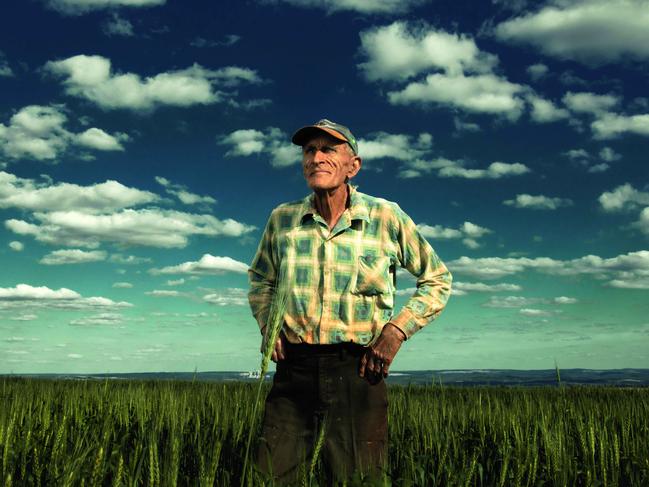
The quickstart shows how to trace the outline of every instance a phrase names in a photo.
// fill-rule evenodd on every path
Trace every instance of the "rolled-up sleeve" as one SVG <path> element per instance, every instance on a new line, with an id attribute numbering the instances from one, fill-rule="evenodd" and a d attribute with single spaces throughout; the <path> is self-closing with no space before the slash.
<path id="1" fill-rule="evenodd" d="M 449 298 L 451 291 L 452 276 L 428 242 L 421 234 L 412 220 L 396 205 L 396 212 L 395 233 L 397 239 L 400 265 L 417 278 L 415 292 L 396 316 L 389 321 L 403 331 L 405 335 L 409 338 L 439 315 L 444 308 Z"/>

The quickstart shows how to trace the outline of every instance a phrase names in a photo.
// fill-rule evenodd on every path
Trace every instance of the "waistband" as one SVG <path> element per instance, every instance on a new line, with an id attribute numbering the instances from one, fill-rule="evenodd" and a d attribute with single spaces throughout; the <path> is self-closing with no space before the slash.
<path id="1" fill-rule="evenodd" d="M 368 347 L 352 342 L 341 342 L 343 343 L 331 344 L 311 344 L 301 343 L 297 344 L 289 343 L 284 344 L 288 356 L 318 356 L 323 355 L 348 354 L 354 356 L 362 356 L 366 351 Z"/>

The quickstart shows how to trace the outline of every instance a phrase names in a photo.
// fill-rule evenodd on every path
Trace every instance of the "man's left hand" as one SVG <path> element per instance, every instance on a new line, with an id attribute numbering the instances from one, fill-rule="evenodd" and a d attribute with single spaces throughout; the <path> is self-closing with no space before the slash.
<path id="1" fill-rule="evenodd" d="M 387 377 L 390 366 L 402 343 L 406 338 L 405 334 L 396 326 L 391 323 L 387 323 L 383 328 L 381 334 L 373 346 L 370 347 L 361 360 L 359 375 L 364 378 L 367 373 L 376 377 Z"/>

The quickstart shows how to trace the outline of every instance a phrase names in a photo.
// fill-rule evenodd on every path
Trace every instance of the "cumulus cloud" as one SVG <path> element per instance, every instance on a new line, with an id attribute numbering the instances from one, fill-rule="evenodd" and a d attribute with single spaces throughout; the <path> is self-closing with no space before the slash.
<path id="1" fill-rule="evenodd" d="M 69 322 L 70 325 L 75 326 L 92 326 L 115 325 L 119 325 L 123 323 L 123 315 L 116 313 L 100 313 L 98 314 L 73 320 Z"/>
<path id="2" fill-rule="evenodd" d="M 460 282 L 462 281 L 453 283 L 452 294 L 456 296 L 461 296 L 476 292 L 482 293 L 501 292 L 513 292 L 522 290 L 521 286 L 519 285 L 507 283 L 489 284 L 478 282 Z"/>
<path id="3" fill-rule="evenodd" d="M 531 258 L 522 257 L 516 258 L 505 258 L 495 257 L 477 258 L 463 257 L 446 263 L 453 274 L 474 276 L 485 279 L 494 279 L 532 270 L 552 275 L 567 276 L 593 276 L 601 280 L 610 286 L 642 289 L 645 282 L 649 282 L 649 251 L 642 250 L 619 255 L 611 258 L 604 258 L 594 255 L 590 255 L 570 260 L 559 260 L 545 257 Z M 649 231 L 649 211 L 647 211 L 647 228 Z"/>
<path id="4" fill-rule="evenodd" d="M 83 186 L 67 183 L 52 184 L 49 180 L 42 183 L 32 179 L 22 178 L 0 170 L 0 208 L 16 208 L 33 211 L 46 211 L 50 212 L 75 210 L 79 212 L 92 213 L 99 213 L 158 201 L 160 197 L 152 193 L 125 186 L 116 181 L 110 180 L 88 186 Z"/>
<path id="5" fill-rule="evenodd" d="M 551 311 L 538 309 L 534 308 L 523 308 L 519 310 L 519 313 L 525 316 L 536 317 L 538 317 L 549 316 L 553 314 Z"/>
<path id="6" fill-rule="evenodd" d="M 441 70 L 453 75 L 457 75 L 469 71 L 488 73 L 497 63 L 497 57 L 480 51 L 473 40 L 467 36 L 451 34 L 441 30 L 428 29 L 424 26 L 416 26 L 399 21 L 386 26 L 374 28 L 361 32 L 361 53 L 369 59 L 357 66 L 369 81 L 388 80 L 406 80 L 427 71 L 434 70 Z"/>
<path id="7" fill-rule="evenodd" d="M 33 216 L 39 223 L 30 223 L 24 220 L 12 219 L 6 221 L 5 226 L 15 233 L 22 235 L 31 235 L 38 241 L 49 244 L 95 248 L 102 242 L 113 242 L 124 246 L 137 245 L 167 248 L 182 248 L 187 245 L 189 237 L 193 235 L 222 236 L 238 237 L 250 232 L 256 228 L 230 219 L 221 220 L 207 214 L 194 214 L 168 210 L 152 209 L 143 209 L 139 210 L 127 209 L 115 213 L 98 215 L 74 211 L 35 212 Z"/>
<path id="8" fill-rule="evenodd" d="M 142 79 L 137 73 L 113 73 L 110 60 L 101 56 L 78 55 L 63 60 L 47 62 L 44 71 L 62 79 L 67 94 L 89 100 L 105 110 L 124 109 L 147 112 L 164 105 L 185 107 L 200 104 L 204 105 L 222 102 L 227 102 L 237 105 L 234 89 L 244 84 L 257 84 L 263 82 L 256 72 L 248 68 L 232 66 L 211 70 L 195 64 L 188 68 L 162 73 Z"/>
<path id="9" fill-rule="evenodd" d="M 17 252 L 19 252 L 23 250 L 24 249 L 24 245 L 22 242 L 16 241 L 11 241 L 8 245 L 11 249 Z"/>
<path id="10" fill-rule="evenodd" d="M 644 208 L 640 214 L 639 218 L 633 225 L 641 231 L 645 235 L 649 236 L 649 207 Z M 649 272 L 648 274 L 648 280 L 649 278 Z"/>
<path id="11" fill-rule="evenodd" d="M 399 21 L 386 26 L 372 28 L 362 32 L 360 54 L 367 60 L 357 65 L 369 82 L 406 83 L 401 89 L 386 92 L 389 102 L 396 105 L 418 105 L 433 104 L 446 106 L 472 113 L 485 113 L 518 119 L 524 107 L 524 102 L 520 95 L 528 89 L 509 81 L 493 72 L 498 62 L 497 56 L 481 51 L 469 36 L 448 33 L 425 25 Z"/>
<path id="12" fill-rule="evenodd" d="M 607 114 L 592 122 L 591 128 L 596 139 L 609 139 L 617 137 L 625 133 L 630 133 L 645 136 L 649 136 L 649 114 L 641 114 L 628 116 L 615 114 Z"/>
<path id="13" fill-rule="evenodd" d="M 382 132 L 371 134 L 370 137 L 358 139 L 359 154 L 363 157 L 363 161 L 389 158 L 402 161 L 417 160 L 427 155 L 432 148 L 433 142 L 432 135 L 428 133 L 421 133 L 417 136 L 413 136 L 404 134 L 393 134 Z"/>
<path id="14" fill-rule="evenodd" d="M 119 288 L 128 289 L 133 288 L 133 284 L 128 282 L 116 282 L 111 286 L 114 288 Z"/>
<path id="15" fill-rule="evenodd" d="M 122 143 L 129 140 L 128 135 L 121 133 L 109 134 L 102 130 L 94 127 L 80 133 L 73 133 L 66 129 L 67 117 L 62 106 L 49 106 L 31 105 L 22 108 L 10 118 L 8 125 L 0 123 L 0 152 L 10 159 L 17 159 L 26 158 L 52 161 L 64 153 L 72 146 L 102 151 L 120 151 L 124 150 Z"/>
<path id="16" fill-rule="evenodd" d="M 247 291 L 246 289 L 236 288 L 229 288 L 217 291 L 203 296 L 203 300 L 211 304 L 219 306 L 248 306 Z"/>
<path id="17" fill-rule="evenodd" d="M 224 46 L 228 47 L 233 45 L 241 40 L 241 36 L 234 34 L 227 34 L 223 39 L 218 41 L 206 39 L 201 37 L 197 37 L 190 42 L 191 47 L 203 48 L 207 48 Z"/>
<path id="18" fill-rule="evenodd" d="M 640 206 L 649 206 L 649 192 L 636 190 L 631 184 L 627 183 L 617 187 L 611 191 L 604 192 L 599 196 L 598 200 L 603 210 L 607 212 L 615 212 L 634 209 Z"/>
<path id="19" fill-rule="evenodd" d="M 466 221 L 458 229 L 442 227 L 441 225 L 432 226 L 425 224 L 418 224 L 417 227 L 422 236 L 435 240 L 439 240 L 462 239 L 463 244 L 469 248 L 474 249 L 479 247 L 478 239 L 488 234 L 492 233 L 492 230 L 480 226 L 470 222 Z"/>
<path id="20" fill-rule="evenodd" d="M 293 6 L 307 8 L 319 8 L 331 13 L 342 11 L 351 11 L 363 14 L 403 14 L 424 3 L 426 0 L 258 0 L 264 3 L 285 3 Z"/>
<path id="21" fill-rule="evenodd" d="M 0 78 L 3 77 L 13 77 L 14 75 L 13 71 L 9 65 L 5 57 L 4 53 L 0 50 Z"/>
<path id="22" fill-rule="evenodd" d="M 85 251 L 78 249 L 63 249 L 50 252 L 39 261 L 41 264 L 50 265 L 80 264 L 93 262 L 104 261 L 107 255 L 105 251 Z"/>
<path id="23" fill-rule="evenodd" d="M 546 64 L 538 63 L 533 65 L 528 66 L 526 70 L 529 76 L 535 81 L 537 81 L 542 78 L 548 73 L 549 69 Z"/>
<path id="24" fill-rule="evenodd" d="M 562 154 L 564 155 L 569 158 L 569 159 L 578 161 L 588 159 L 590 158 L 590 155 L 586 150 L 582 149 L 573 149 L 566 152 Z"/>
<path id="25" fill-rule="evenodd" d="M 166 192 L 176 197 L 183 203 L 188 205 L 199 204 L 212 205 L 216 203 L 215 199 L 209 196 L 204 196 L 198 195 L 187 190 L 186 186 L 172 183 L 165 178 L 156 176 L 154 180 L 164 187 Z"/>
<path id="26" fill-rule="evenodd" d="M 606 162 L 614 162 L 620 160 L 622 156 L 614 151 L 611 147 L 605 147 L 600 150 L 599 154 L 600 158 L 601 159 Z"/>
<path id="27" fill-rule="evenodd" d="M 394 105 L 410 105 L 435 104 L 446 105 L 473 113 L 484 113 L 504 116 L 514 120 L 519 118 L 524 107 L 524 101 L 518 96 L 524 92 L 524 86 L 510 82 L 499 76 L 492 74 L 465 76 L 461 74 L 454 76 L 443 74 L 431 74 L 426 77 L 424 81 L 411 83 L 401 90 L 388 92 L 388 100 Z"/>
<path id="28" fill-rule="evenodd" d="M 513 163 L 493 162 L 485 169 L 474 169 L 462 167 L 458 165 L 451 165 L 441 168 L 438 173 L 439 176 L 447 178 L 456 177 L 468 179 L 499 179 L 505 177 L 520 175 L 530 172 L 529 168 L 523 164 L 519 163 Z"/>
<path id="29" fill-rule="evenodd" d="M 64 287 L 57 290 L 51 289 L 45 286 L 33 286 L 26 284 L 19 284 L 12 288 L 0 288 L 0 309 L 9 309 L 25 307 L 32 308 L 37 307 L 42 308 L 65 309 L 77 310 L 88 309 L 121 308 L 130 307 L 133 305 L 126 302 L 116 302 L 104 297 L 83 297 L 77 292 Z"/>
<path id="30" fill-rule="evenodd" d="M 103 25 L 103 31 L 109 36 L 116 36 L 131 37 L 135 35 L 132 23 L 128 20 L 121 17 L 114 11 L 111 18 L 106 21 Z"/>
<path id="31" fill-rule="evenodd" d="M 124 265 L 134 265 L 151 262 L 152 260 L 151 258 L 135 256 L 133 255 L 128 255 L 126 256 L 120 253 L 116 253 L 110 255 L 109 260 L 111 262 L 116 263 Z"/>
<path id="32" fill-rule="evenodd" d="M 87 13 L 91 11 L 98 10 L 125 7 L 152 7 L 166 4 L 166 0 L 47 0 L 47 4 L 55 10 L 61 13 L 69 15 L 79 15 Z"/>
<path id="33" fill-rule="evenodd" d="M 290 137 L 280 129 L 275 127 L 268 127 L 264 132 L 254 129 L 239 129 L 227 135 L 217 137 L 217 144 L 228 146 L 231 148 L 226 152 L 226 157 L 236 157 L 234 156 L 247 157 L 253 155 L 261 155 L 268 156 L 273 167 L 279 168 L 288 166 L 299 163 L 301 158 L 300 148 L 290 142 Z"/>
<path id="34" fill-rule="evenodd" d="M 249 265 L 226 256 L 214 256 L 210 254 L 204 254 L 199 261 L 190 261 L 177 265 L 164 267 L 160 269 L 152 269 L 148 272 L 155 275 L 162 274 L 179 274 L 202 275 L 218 275 L 227 272 L 246 274 Z"/>
<path id="35" fill-rule="evenodd" d="M 146 295 L 148 295 L 156 297 L 177 297 L 182 295 L 179 291 L 171 290 L 152 290 L 154 291 L 145 292 Z"/>
<path id="36" fill-rule="evenodd" d="M 535 304 L 539 303 L 541 300 L 537 298 L 530 298 L 519 296 L 507 296 L 503 297 L 497 296 L 492 296 L 487 303 L 483 304 L 484 307 L 497 308 L 523 308 Z"/>
<path id="37" fill-rule="evenodd" d="M 562 100 L 567 107 L 572 111 L 578 113 L 583 113 L 595 115 L 601 115 L 607 113 L 619 104 L 620 99 L 617 95 L 609 94 L 602 95 L 589 92 L 569 92 L 564 95 Z"/>
<path id="38" fill-rule="evenodd" d="M 544 210 L 555 210 L 561 207 L 571 206 L 573 204 L 572 200 L 566 198 L 552 197 L 541 195 L 517 194 L 514 200 L 507 200 L 503 201 L 503 204 L 519 208 L 524 208 Z"/>
<path id="39" fill-rule="evenodd" d="M 563 296 L 560 296 L 553 299 L 554 303 L 559 304 L 574 304 L 578 302 L 579 301 L 575 298 Z"/>
<path id="40" fill-rule="evenodd" d="M 549 123 L 568 118 L 570 116 L 569 112 L 565 109 L 557 107 L 554 103 L 538 96 L 530 96 L 528 100 L 532 107 L 531 117 L 534 122 L 541 123 Z"/>
<path id="41" fill-rule="evenodd" d="M 646 41 L 646 34 L 649 27 L 649 11 L 644 0 L 553 0 L 534 13 L 524 14 L 499 24 L 495 29 L 495 36 L 503 41 L 530 44 L 541 50 L 544 54 L 562 59 L 569 59 L 588 64 L 597 64 L 613 62 L 626 58 L 642 60 L 649 58 L 649 45 Z"/>

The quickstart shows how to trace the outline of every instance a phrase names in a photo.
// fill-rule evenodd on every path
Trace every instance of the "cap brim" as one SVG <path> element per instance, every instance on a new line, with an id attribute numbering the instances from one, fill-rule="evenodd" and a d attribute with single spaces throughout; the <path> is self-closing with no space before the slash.
<path id="1" fill-rule="evenodd" d="M 293 135 L 291 140 L 295 144 L 300 146 L 304 146 L 310 139 L 324 132 L 333 137 L 343 142 L 348 143 L 347 139 L 343 135 L 332 129 L 327 128 L 318 126 L 306 126 L 297 130 Z"/>

